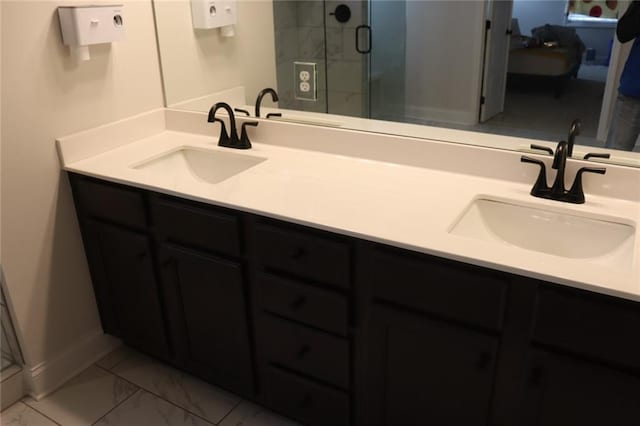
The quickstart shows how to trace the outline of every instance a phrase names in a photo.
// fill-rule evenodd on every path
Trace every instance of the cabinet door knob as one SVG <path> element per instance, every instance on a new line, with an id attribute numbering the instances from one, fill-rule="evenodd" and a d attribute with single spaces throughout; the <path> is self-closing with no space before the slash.
<path id="1" fill-rule="evenodd" d="M 306 256 L 307 252 L 303 247 L 299 247 L 291 254 L 291 258 L 294 260 L 299 260 Z"/>
<path id="2" fill-rule="evenodd" d="M 306 297 L 301 295 L 294 300 L 290 303 L 290 307 L 293 311 L 297 311 L 299 309 L 304 305 L 305 305 L 307 300 Z"/>

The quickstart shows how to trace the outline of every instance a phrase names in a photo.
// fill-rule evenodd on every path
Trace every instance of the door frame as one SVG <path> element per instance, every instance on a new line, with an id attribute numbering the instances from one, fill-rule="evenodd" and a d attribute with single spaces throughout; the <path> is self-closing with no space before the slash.
<path id="1" fill-rule="evenodd" d="M 489 73 L 488 55 L 490 43 L 494 37 L 499 35 L 494 32 L 496 28 L 494 20 L 493 8 L 495 3 L 503 0 L 486 0 L 484 14 L 486 23 L 490 23 L 491 27 L 485 28 L 484 41 L 482 55 L 482 69 L 480 95 L 478 114 L 478 122 L 479 124 L 484 122 L 482 118 L 484 107 L 486 105 L 486 97 L 485 91 L 487 84 Z M 504 66 L 504 82 L 503 93 L 501 101 L 500 113 L 504 111 L 504 106 L 506 95 L 506 87 L 510 49 L 507 49 Z M 509 21 L 507 25 L 507 30 L 511 30 L 511 23 L 513 16 L 513 6 L 514 0 L 510 0 L 510 14 Z M 483 95 L 485 98 L 484 104 L 482 100 Z M 503 36 L 507 37 L 507 33 Z M 510 42 L 507 43 L 509 47 Z"/>
<path id="2" fill-rule="evenodd" d="M 614 106 L 617 98 L 617 87 L 625 64 L 633 43 L 630 42 L 623 45 L 614 35 L 614 40 L 608 69 L 600 115 L 596 138 L 600 142 L 606 141 L 607 136 L 613 117 Z M 624 9 L 621 13 L 625 13 L 630 3 L 629 1 L 624 1 Z"/>

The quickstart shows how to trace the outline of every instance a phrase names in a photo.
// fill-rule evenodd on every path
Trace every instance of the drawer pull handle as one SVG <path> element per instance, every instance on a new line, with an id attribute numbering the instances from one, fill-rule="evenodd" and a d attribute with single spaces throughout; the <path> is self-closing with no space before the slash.
<path id="1" fill-rule="evenodd" d="M 298 352 L 296 357 L 297 357 L 298 360 L 300 360 L 304 359 L 307 354 L 311 351 L 311 347 L 307 345 L 304 345 Z"/>
<path id="2" fill-rule="evenodd" d="M 303 247 L 299 247 L 291 254 L 291 258 L 294 260 L 299 260 L 307 256 L 307 252 Z"/>
<path id="3" fill-rule="evenodd" d="M 290 303 L 290 306 L 291 310 L 296 311 L 306 304 L 307 300 L 305 296 L 300 296 Z"/>

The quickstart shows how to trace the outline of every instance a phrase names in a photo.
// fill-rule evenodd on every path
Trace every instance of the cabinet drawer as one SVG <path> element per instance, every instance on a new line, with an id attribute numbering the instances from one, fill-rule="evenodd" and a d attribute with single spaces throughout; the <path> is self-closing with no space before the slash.
<path id="1" fill-rule="evenodd" d="M 349 425 L 349 397 L 346 393 L 317 384 L 274 367 L 268 367 L 265 373 L 265 392 L 267 403 L 270 407 L 305 424 L 314 425 Z"/>
<path id="2" fill-rule="evenodd" d="M 160 234 L 170 241 L 214 252 L 220 252 L 237 256 L 240 252 L 239 221 L 236 215 L 212 208 L 200 207 L 155 197 L 151 202 L 152 219 Z"/>
<path id="3" fill-rule="evenodd" d="M 508 281 L 506 277 L 486 271 L 476 267 L 459 263 L 453 263 L 427 256 L 418 256 L 374 249 L 369 251 L 365 257 L 363 273 L 372 284 L 374 297 L 382 299 L 443 317 L 494 330 L 501 330 Z"/>
<path id="4" fill-rule="evenodd" d="M 266 266 L 297 275 L 344 288 L 349 288 L 350 252 L 349 246 L 343 242 L 309 233 L 302 232 L 265 224 L 258 224 L 256 228 L 256 252 L 260 261 Z"/>
<path id="5" fill-rule="evenodd" d="M 347 332 L 348 310 L 347 298 L 343 295 L 316 288 L 290 280 L 264 273 L 258 275 L 256 284 L 257 300 L 263 310 L 329 331 L 346 336 Z"/>
<path id="6" fill-rule="evenodd" d="M 76 198 L 80 203 L 84 215 L 93 218 L 98 218 L 124 225 L 142 228 L 147 226 L 146 215 L 142 193 L 135 190 L 125 188 L 108 183 L 102 183 L 82 177 L 72 175 L 72 179 L 76 194 Z"/>
<path id="7" fill-rule="evenodd" d="M 283 367 L 315 378 L 319 380 L 345 389 L 349 389 L 349 344 L 348 340 L 302 326 L 267 314 L 263 314 L 261 324 L 261 335 L 265 337 L 262 343 L 262 352 L 267 362 L 279 365 Z"/>
<path id="8" fill-rule="evenodd" d="M 640 340 L 637 335 L 640 328 L 640 304 L 613 299 L 608 297 L 570 290 L 543 286 L 539 292 L 536 320 L 533 333 L 533 341 L 565 349 L 571 352 L 612 362 L 640 369 Z"/>

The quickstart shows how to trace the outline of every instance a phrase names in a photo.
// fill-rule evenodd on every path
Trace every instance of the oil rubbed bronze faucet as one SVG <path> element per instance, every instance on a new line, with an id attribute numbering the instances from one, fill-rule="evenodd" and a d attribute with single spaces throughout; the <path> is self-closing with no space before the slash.
<path id="1" fill-rule="evenodd" d="M 279 99 L 277 94 L 275 90 L 271 88 L 266 88 L 261 90 L 258 95 L 256 100 L 255 107 L 255 117 L 260 119 L 260 108 L 263 97 L 268 93 L 270 94 L 273 102 L 277 102 Z M 270 116 L 282 116 L 278 113 L 270 113 L 267 118 Z"/>
<path id="2" fill-rule="evenodd" d="M 540 166 L 540 171 L 531 191 L 532 196 L 570 203 L 581 204 L 585 202 L 582 181 L 582 174 L 586 172 L 592 173 L 605 174 L 606 168 L 583 167 L 578 170 L 574 179 L 574 182 L 569 190 L 566 190 L 564 183 L 565 177 L 566 162 L 569 157 L 569 143 L 566 141 L 560 141 L 555 151 L 552 168 L 557 170 L 556 176 L 552 187 L 548 187 L 546 179 L 546 167 L 544 161 L 525 156 L 521 156 L 521 162 L 536 164 Z"/>
<path id="3" fill-rule="evenodd" d="M 580 134 L 581 129 L 582 125 L 582 121 L 580 119 L 576 119 L 571 123 L 567 141 L 568 147 L 567 156 L 572 158 L 574 144 L 575 142 L 575 137 Z"/>
<path id="4" fill-rule="evenodd" d="M 567 157 L 570 158 L 573 156 L 573 149 L 575 141 L 576 136 L 580 134 L 582 127 L 582 121 L 579 119 L 574 119 L 571 123 L 567 141 L 568 146 Z M 607 153 L 588 153 L 584 155 L 583 159 L 596 158 L 600 158 L 609 159 L 611 154 Z"/>
<path id="5" fill-rule="evenodd" d="M 259 122 L 251 121 L 247 121 L 242 124 L 242 128 L 241 137 L 239 138 L 237 133 L 235 116 L 231 106 L 223 102 L 218 102 L 211 107 L 208 116 L 208 123 L 219 122 L 221 125 L 221 130 L 218 145 L 224 147 L 239 149 L 251 149 L 251 143 L 248 137 L 246 126 L 257 126 Z M 226 128 L 224 121 L 214 116 L 219 109 L 223 109 L 228 113 L 231 128 L 228 134 Z"/>

